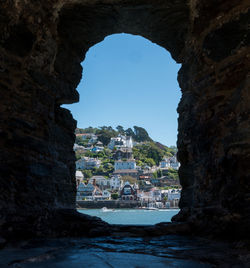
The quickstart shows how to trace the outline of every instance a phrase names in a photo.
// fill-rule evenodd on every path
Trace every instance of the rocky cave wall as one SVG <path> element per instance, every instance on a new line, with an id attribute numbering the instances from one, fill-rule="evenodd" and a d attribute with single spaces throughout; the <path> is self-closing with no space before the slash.
<path id="1" fill-rule="evenodd" d="M 85 54 L 91 46 L 103 40 L 107 35 L 124 32 L 143 36 L 167 49 L 175 60 L 183 65 L 177 77 L 183 94 L 178 109 L 179 114 L 178 157 L 182 165 L 179 172 L 183 190 L 180 205 L 181 211 L 173 220 L 178 221 L 189 221 L 196 231 L 228 234 L 240 223 L 237 234 L 243 235 L 250 223 L 249 208 L 249 163 L 250 159 L 249 110 L 249 56 L 250 35 L 249 31 L 250 5 L 248 0 L 237 1 L 173 0 L 166 1 L 160 0 L 73 0 L 33 1 L 29 3 L 15 0 L 6 0 L 0 6 L 0 144 L 1 151 L 0 160 L 0 226 L 5 235 L 11 236 L 28 228 L 31 235 L 45 235 L 49 233 L 48 229 L 62 221 L 56 220 L 57 213 L 66 209 L 73 210 L 75 206 L 74 155 L 73 149 L 75 122 L 69 111 L 60 107 L 61 104 L 77 102 L 79 97 L 76 88 L 81 79 L 82 71 L 80 63 L 84 60 Z M 54 228 L 55 233 L 59 230 Z"/>

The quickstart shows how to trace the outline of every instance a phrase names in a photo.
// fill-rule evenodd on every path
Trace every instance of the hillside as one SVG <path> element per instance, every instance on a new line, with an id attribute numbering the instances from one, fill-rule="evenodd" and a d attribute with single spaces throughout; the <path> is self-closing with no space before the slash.
<path id="1" fill-rule="evenodd" d="M 132 128 L 125 129 L 121 126 L 117 126 L 115 130 L 110 126 L 104 126 L 97 128 L 89 127 L 85 129 L 77 128 L 75 132 L 77 136 L 76 139 L 76 144 L 86 147 L 89 142 L 89 138 L 82 139 L 81 134 L 94 134 L 97 136 L 97 140 L 93 144 L 94 147 L 97 142 L 102 142 L 104 147 L 103 151 L 95 152 L 90 150 L 86 152 L 76 151 L 76 158 L 79 159 L 84 156 L 92 158 L 99 158 L 102 162 L 101 166 L 97 169 L 85 171 L 86 172 L 85 176 L 88 177 L 92 175 L 97 175 L 109 176 L 113 172 L 114 168 L 114 160 L 112 156 L 114 151 L 109 150 L 107 146 L 109 144 L 111 137 L 116 137 L 120 134 L 122 135 L 131 136 L 135 142 L 135 143 L 132 149 L 133 155 L 137 165 L 142 167 L 149 166 L 149 167 L 158 166 L 161 160 L 165 157 L 171 157 L 175 155 L 178 149 L 174 146 L 168 147 L 152 139 L 144 128 L 136 126 Z"/>

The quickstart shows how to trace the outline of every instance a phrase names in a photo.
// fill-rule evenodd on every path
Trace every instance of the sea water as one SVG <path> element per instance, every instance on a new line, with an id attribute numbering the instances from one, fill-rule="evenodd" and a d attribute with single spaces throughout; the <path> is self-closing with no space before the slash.
<path id="1" fill-rule="evenodd" d="M 153 225 L 162 222 L 170 222 L 172 217 L 178 213 L 180 209 L 162 209 L 156 210 L 134 209 L 79 209 L 78 211 L 82 213 L 90 215 L 100 217 L 104 221 L 110 224 L 115 224 L 138 225 Z"/>

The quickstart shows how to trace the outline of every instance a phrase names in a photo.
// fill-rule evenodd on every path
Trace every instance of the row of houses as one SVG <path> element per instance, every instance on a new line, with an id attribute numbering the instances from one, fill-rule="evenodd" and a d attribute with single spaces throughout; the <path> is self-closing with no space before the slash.
<path id="1" fill-rule="evenodd" d="M 94 185 L 96 185 L 101 189 L 109 189 L 112 191 L 120 191 L 123 186 L 123 181 L 121 178 L 121 176 L 113 176 L 110 178 L 106 178 L 102 176 L 94 176 L 88 180 L 88 183 L 90 183 Z M 84 177 L 81 171 L 77 170 L 79 171 L 76 171 L 76 182 L 77 186 L 84 181 Z"/>
<path id="2" fill-rule="evenodd" d="M 99 152 L 104 150 L 104 147 L 102 142 L 99 141 L 94 144 L 96 145 L 90 144 L 86 145 L 85 147 L 81 145 L 75 144 L 74 145 L 73 149 L 75 150 L 73 151 L 78 151 L 85 152 L 89 151 L 94 152 Z"/>
<path id="3" fill-rule="evenodd" d="M 90 182 L 86 184 L 82 182 L 78 185 L 77 190 L 76 201 L 89 200 L 107 200 L 111 199 L 111 193 L 107 190 L 101 190 L 97 185 L 90 183 Z"/>
<path id="4" fill-rule="evenodd" d="M 123 201 L 139 201 L 144 204 L 154 202 L 173 202 L 173 201 L 178 203 L 180 198 L 181 190 L 177 189 L 161 190 L 154 188 L 149 191 L 143 191 L 139 190 L 139 186 L 136 183 L 132 185 L 128 182 L 121 184 L 119 194 L 119 199 Z M 99 185 L 97 185 L 95 177 L 87 183 L 81 182 L 80 183 L 77 188 L 77 192 L 76 199 L 78 201 L 87 200 L 91 201 L 96 200 L 96 201 L 101 200 L 111 200 L 111 191 L 105 189 L 101 189 Z"/>
<path id="5" fill-rule="evenodd" d="M 91 133 L 83 133 L 81 134 L 76 134 L 76 137 L 79 137 L 83 140 L 87 140 L 88 138 L 88 144 L 93 144 L 97 142 L 98 140 L 98 135 Z"/>
<path id="6" fill-rule="evenodd" d="M 101 164 L 101 160 L 100 160 L 97 158 L 82 157 L 82 158 L 77 161 L 76 162 L 76 169 L 88 169 L 86 170 L 90 169 L 99 168 Z"/>
<path id="7" fill-rule="evenodd" d="M 180 163 L 178 161 L 176 156 L 171 157 L 165 158 L 160 162 L 159 168 L 160 167 L 162 169 L 172 168 L 176 170 L 178 170 L 180 166 Z"/>

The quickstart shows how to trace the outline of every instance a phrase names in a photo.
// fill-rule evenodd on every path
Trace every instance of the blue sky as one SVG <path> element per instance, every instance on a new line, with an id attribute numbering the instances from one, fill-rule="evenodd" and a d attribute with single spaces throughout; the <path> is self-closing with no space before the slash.
<path id="1" fill-rule="evenodd" d="M 78 127 L 83 128 L 90 126 L 96 127 L 105 125 L 115 127 L 120 124 L 126 128 L 136 125 L 145 128 L 153 139 L 167 145 L 176 145 L 177 135 L 177 118 L 178 116 L 176 111 L 181 95 L 177 80 L 177 75 L 180 65 L 175 63 L 168 52 L 161 47 L 142 37 L 128 34 L 116 34 L 107 37 L 101 42 L 90 48 L 82 64 L 83 68 L 83 72 L 82 79 L 77 89 L 80 94 L 80 102 L 75 104 L 62 106 L 70 110 L 78 123 Z"/>

